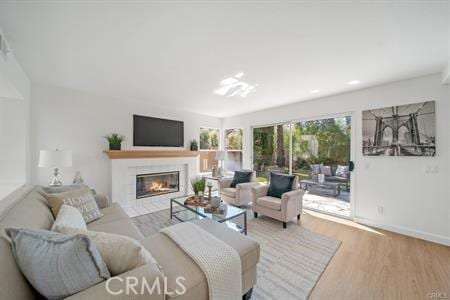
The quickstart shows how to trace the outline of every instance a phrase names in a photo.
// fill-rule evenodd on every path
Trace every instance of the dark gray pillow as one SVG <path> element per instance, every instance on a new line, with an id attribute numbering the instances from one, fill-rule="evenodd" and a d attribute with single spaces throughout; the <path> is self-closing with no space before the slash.
<path id="1" fill-rule="evenodd" d="M 270 182 L 268 191 L 267 195 L 270 196 L 274 197 L 281 198 L 282 194 L 291 191 L 295 176 L 280 174 L 274 173 L 270 173 Z"/>
<path id="2" fill-rule="evenodd" d="M 110 274 L 103 260 L 94 243 L 90 241 L 88 237 L 80 234 L 71 236 L 45 230 L 39 230 L 8 228 L 4 229 L 11 240 L 12 251 L 17 264 L 29 282 L 40 294 L 48 299 L 62 299 L 99 283 L 109 278 Z"/>
<path id="3" fill-rule="evenodd" d="M 252 172 L 250 171 L 235 171 L 233 179 L 231 185 L 230 183 L 230 187 L 236 187 L 237 184 L 243 183 L 247 183 L 251 181 Z"/>

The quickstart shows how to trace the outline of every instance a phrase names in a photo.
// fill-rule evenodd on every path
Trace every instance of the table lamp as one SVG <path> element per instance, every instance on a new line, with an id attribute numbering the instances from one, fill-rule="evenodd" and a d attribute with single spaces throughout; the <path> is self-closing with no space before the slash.
<path id="1" fill-rule="evenodd" d="M 218 170 L 219 176 L 223 176 L 224 171 L 223 166 L 223 162 L 225 159 L 226 155 L 226 151 L 220 150 L 216 151 L 215 159 L 218 161 L 219 161 L 219 166 Z"/>
<path id="2" fill-rule="evenodd" d="M 55 149 L 57 150 L 40 150 L 39 157 L 39 168 L 54 168 L 54 177 L 48 185 L 53 187 L 62 185 L 62 181 L 58 179 L 59 169 L 57 168 L 68 167 L 72 167 L 72 152 L 65 150 L 61 150 Z"/>

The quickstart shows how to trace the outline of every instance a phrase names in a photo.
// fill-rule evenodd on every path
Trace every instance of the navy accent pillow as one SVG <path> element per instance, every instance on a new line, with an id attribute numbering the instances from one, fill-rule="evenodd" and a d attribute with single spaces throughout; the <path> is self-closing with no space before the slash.
<path id="1" fill-rule="evenodd" d="M 293 182 L 294 182 L 295 176 L 282 174 L 270 173 L 270 182 L 268 191 L 267 195 L 272 197 L 281 198 L 282 194 L 291 191 Z"/>
<path id="2" fill-rule="evenodd" d="M 250 182 L 251 180 L 252 172 L 246 171 L 235 171 L 233 179 L 231 184 L 229 186 L 235 188 L 237 184 Z"/>

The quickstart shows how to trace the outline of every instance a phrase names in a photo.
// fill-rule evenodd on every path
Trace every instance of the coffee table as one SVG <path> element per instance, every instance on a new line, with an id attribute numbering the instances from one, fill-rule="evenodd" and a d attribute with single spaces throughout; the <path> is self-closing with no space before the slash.
<path id="1" fill-rule="evenodd" d="M 223 206 L 223 213 L 207 212 L 205 207 L 184 204 L 184 201 L 191 196 L 184 196 L 180 197 L 172 198 L 170 202 L 170 219 L 174 218 L 182 222 L 188 221 L 196 219 L 200 219 L 207 218 L 216 221 L 220 223 L 224 223 L 230 228 L 241 233 L 247 234 L 247 218 L 246 211 L 242 209 L 232 206 L 224 202 L 221 202 L 221 209 Z M 233 222 L 230 220 L 236 220 L 240 217 L 244 218 L 243 219 L 243 225 L 240 225 Z"/>
<path id="2" fill-rule="evenodd" d="M 301 179 L 300 184 L 301 189 L 310 191 L 314 193 L 314 192 L 318 194 L 326 194 L 330 193 L 332 196 L 336 197 L 340 195 L 340 184 L 338 183 L 330 182 L 326 182 L 326 181 L 322 183 L 317 181 L 307 180 L 302 180 Z"/>

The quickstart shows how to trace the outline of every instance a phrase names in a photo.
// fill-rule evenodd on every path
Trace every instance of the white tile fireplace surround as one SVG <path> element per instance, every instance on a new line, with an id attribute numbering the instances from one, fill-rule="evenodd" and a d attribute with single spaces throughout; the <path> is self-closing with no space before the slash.
<path id="1" fill-rule="evenodd" d="M 163 158 L 140 158 L 136 159 L 128 158 L 111 160 L 111 195 L 112 201 L 120 204 L 125 210 L 130 217 L 133 217 L 169 208 L 170 202 L 170 198 L 185 195 L 189 193 L 189 178 L 199 174 L 199 164 L 198 157 L 167 157 Z M 179 191 L 160 195 L 137 199 L 136 194 L 136 176 L 144 174 L 170 172 L 179 171 Z"/>

